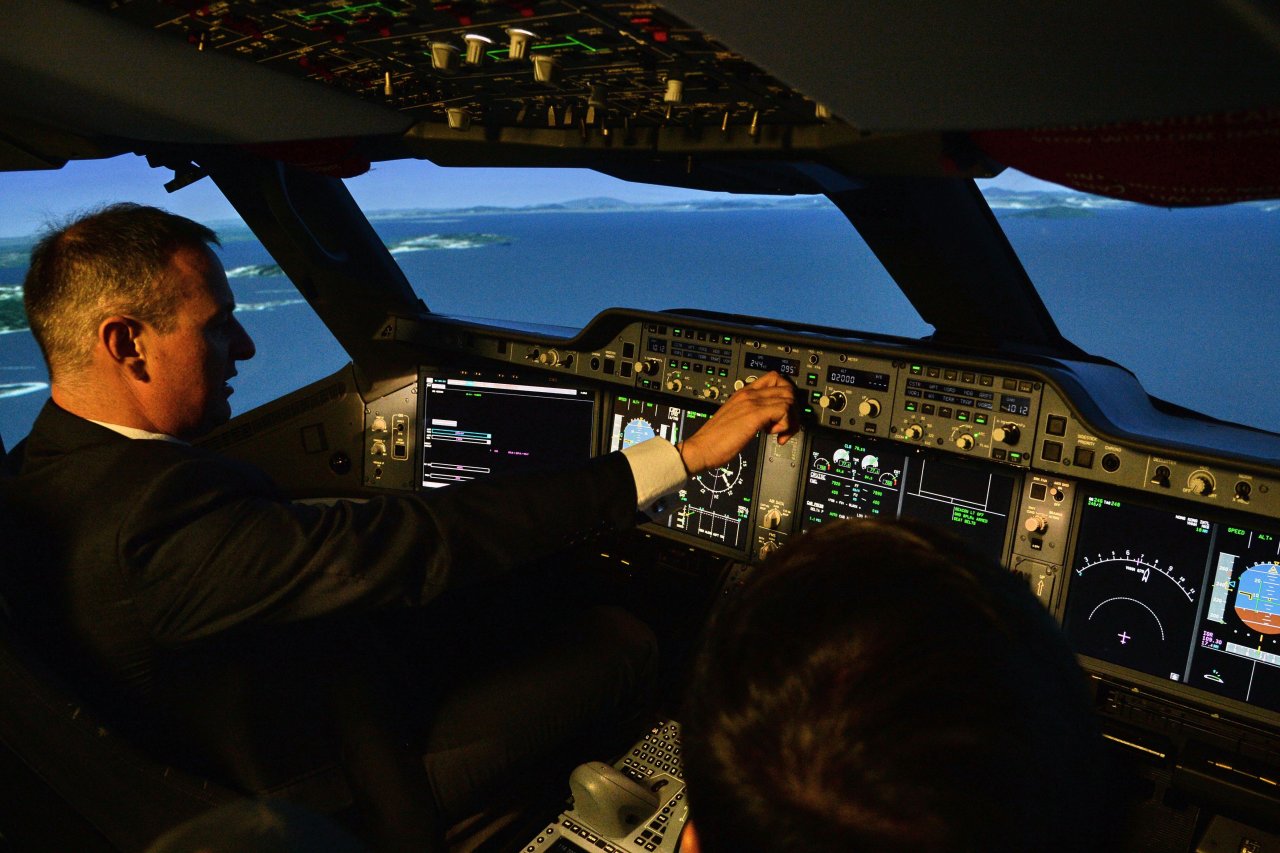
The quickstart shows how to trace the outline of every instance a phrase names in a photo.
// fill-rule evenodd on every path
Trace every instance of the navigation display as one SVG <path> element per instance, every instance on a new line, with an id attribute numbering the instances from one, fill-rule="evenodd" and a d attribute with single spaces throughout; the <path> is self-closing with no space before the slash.
<path id="1" fill-rule="evenodd" d="M 1181 511 L 1164 510 L 1102 495 L 1085 495 L 1064 623 L 1068 639 L 1079 653 L 1273 711 L 1280 711 L 1280 544 L 1276 533 L 1233 525 Z"/>
<path id="2" fill-rule="evenodd" d="M 739 551 L 745 551 L 751 518 L 751 503 L 756 481 L 756 465 L 759 457 L 760 439 L 758 435 L 728 465 L 697 475 L 675 497 L 676 505 L 658 517 L 657 522 L 675 530 Z M 692 436 L 711 416 L 711 410 L 679 406 L 628 395 L 619 395 L 613 401 L 610 419 L 610 450 L 618 450 L 655 437 L 660 437 L 674 444 Z"/>
<path id="3" fill-rule="evenodd" d="M 579 462 L 591 456 L 594 419 L 594 394 L 589 390 L 545 384 L 532 384 L 495 377 L 424 375 L 420 379 L 421 415 L 422 488 L 437 488 L 506 471 L 530 467 L 551 467 Z"/>
<path id="4" fill-rule="evenodd" d="M 939 455 L 906 451 L 895 443 L 868 437 L 819 433 L 811 440 L 801 530 L 806 530 L 834 519 L 874 517 L 918 519 L 949 530 L 965 539 L 972 547 L 996 560 L 1002 559 L 1014 487 L 1013 476 L 949 460 Z"/>

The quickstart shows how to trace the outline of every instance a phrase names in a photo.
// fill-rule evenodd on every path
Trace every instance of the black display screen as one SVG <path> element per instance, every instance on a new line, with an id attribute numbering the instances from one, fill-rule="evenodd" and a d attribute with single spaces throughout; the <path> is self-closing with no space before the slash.
<path id="1" fill-rule="evenodd" d="M 903 499 L 901 517 L 920 520 L 948 530 L 965 540 L 971 547 L 997 561 L 1002 559 L 1015 483 L 1013 476 L 988 467 L 965 464 L 936 453 L 909 460 Z"/>
<path id="2" fill-rule="evenodd" d="M 744 367 L 749 370 L 758 370 L 763 372 L 774 371 L 786 376 L 797 376 L 799 371 L 799 364 L 797 360 L 755 352 L 748 352 L 744 358 Z"/>
<path id="3" fill-rule="evenodd" d="M 829 433 L 819 433 L 810 444 L 808 470 L 803 499 L 805 505 L 800 528 L 806 530 L 826 522 L 839 519 L 873 517 L 896 518 L 900 510 L 903 472 L 906 461 L 903 451 L 890 442 L 860 436 Z"/>
<path id="4" fill-rule="evenodd" d="M 669 502 L 665 512 L 655 515 L 656 522 L 674 530 L 742 552 L 746 551 L 761 438 L 757 436 L 727 465 L 696 475 Z M 666 402 L 628 395 L 619 395 L 614 398 L 610 415 L 610 450 L 618 450 L 655 437 L 676 443 L 692 436 L 711 416 L 711 409 L 680 406 Z"/>
<path id="5" fill-rule="evenodd" d="M 1005 394 L 1001 396 L 1000 407 L 1000 411 L 1009 414 L 1021 416 L 1029 416 L 1031 407 L 1031 398 L 1023 396 L 1014 396 Z"/>
<path id="6" fill-rule="evenodd" d="M 1103 495 L 1085 495 L 1064 623 L 1068 639 L 1079 653 L 1271 711 L 1280 711 L 1280 537 L 1277 533 L 1200 517 L 1198 513 L 1157 508 Z"/>
<path id="7" fill-rule="evenodd" d="M 895 443 L 867 437 L 818 433 L 810 445 L 801 530 L 805 530 L 835 519 L 859 517 L 913 518 L 947 529 L 969 542 L 972 547 L 998 561 L 1002 559 L 1015 483 L 1014 476 L 986 467 L 958 462 L 929 451 L 908 452 Z"/>
<path id="8" fill-rule="evenodd" d="M 420 432 L 423 488 L 437 488 L 525 467 L 552 467 L 580 462 L 591 455 L 594 418 L 594 394 L 589 390 L 470 376 L 423 375 L 420 380 L 421 403 Z"/>
<path id="9" fill-rule="evenodd" d="M 832 366 L 828 370 L 827 379 L 829 383 L 881 391 L 889 391 L 889 375 L 881 373 L 845 367 Z"/>

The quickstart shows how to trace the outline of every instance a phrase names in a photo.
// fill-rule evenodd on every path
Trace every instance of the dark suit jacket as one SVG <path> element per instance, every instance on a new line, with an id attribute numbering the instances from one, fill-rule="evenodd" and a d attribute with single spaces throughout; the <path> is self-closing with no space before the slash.
<path id="1" fill-rule="evenodd" d="M 262 684 L 238 703 L 223 694 L 245 689 L 244 666 L 252 669 L 259 655 L 275 661 L 258 674 L 289 672 L 295 666 L 330 666 L 314 659 L 314 645 L 289 646 L 296 634 L 271 633 L 283 625 L 302 626 L 334 648 L 345 647 L 352 616 L 423 604 L 450 588 L 497 577 L 532 557 L 545 556 L 596 533 L 631 526 L 635 517 L 635 489 L 628 464 L 618 453 L 596 459 L 575 470 L 471 484 L 416 496 L 402 495 L 324 506 L 291 504 L 261 471 L 197 447 L 161 441 L 128 439 L 49 404 L 42 411 L 17 461 L 17 475 L 5 483 L 5 499 L 22 528 L 30 559 L 12 581 L 17 615 L 47 643 L 54 660 L 118 726 L 162 737 L 174 726 L 173 705 L 183 705 L 173 739 L 191 741 L 191 726 L 219 738 L 215 707 L 265 706 Z M 235 667 L 224 668 L 231 647 Z"/>

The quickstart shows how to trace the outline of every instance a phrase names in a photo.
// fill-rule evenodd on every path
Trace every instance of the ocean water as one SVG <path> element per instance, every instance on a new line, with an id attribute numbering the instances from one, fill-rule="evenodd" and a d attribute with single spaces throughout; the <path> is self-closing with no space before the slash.
<path id="1" fill-rule="evenodd" d="M 402 215 L 373 222 L 419 294 L 433 311 L 483 318 L 530 320 L 578 329 L 604 308 L 700 308 L 915 337 L 930 332 L 845 219 L 833 209 L 659 210 L 634 208 L 620 211 Z M 1114 205 L 1077 209 L 1009 205 L 996 209 L 1003 226 L 1064 334 L 1078 345 L 1130 367 L 1153 393 L 1215 416 L 1280 430 L 1280 394 L 1270 385 L 1274 330 L 1280 310 L 1280 212 L 1261 204 L 1187 212 Z M 223 257 L 245 327 L 256 340 L 259 355 L 241 365 L 232 404 L 241 413 L 339 368 L 348 358 L 261 247 L 243 228 L 224 229 Z M 0 434 L 10 446 L 26 432 L 47 395 L 47 379 L 37 348 L 16 313 L 27 247 L 10 239 L 0 246 Z"/>

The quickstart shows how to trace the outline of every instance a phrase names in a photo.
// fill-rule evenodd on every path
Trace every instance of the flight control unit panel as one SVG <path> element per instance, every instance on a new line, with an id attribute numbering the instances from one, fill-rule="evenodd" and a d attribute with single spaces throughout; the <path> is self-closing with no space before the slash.
<path id="1" fill-rule="evenodd" d="M 1115 366 L 961 356 L 899 341 L 861 341 L 664 314 L 608 311 L 572 341 L 550 341 L 442 324 L 430 332 L 448 367 L 423 367 L 412 386 L 367 404 L 363 481 L 374 488 L 431 489 L 527 465 L 550 466 L 655 439 L 676 443 L 696 433 L 732 393 L 773 370 L 795 383 L 804 412 L 804 431 L 786 443 L 761 435 L 725 466 L 692 477 L 684 487 L 649 509 L 648 531 L 745 564 L 766 558 L 803 532 L 842 518 L 914 518 L 949 530 L 1027 579 L 1033 592 L 1060 622 L 1089 673 L 1131 692 L 1174 699 L 1215 719 L 1231 718 L 1262 732 L 1280 732 L 1280 491 L 1280 438 L 1224 425 L 1187 423 L 1153 409 L 1133 378 Z M 1127 399 L 1127 423 L 1110 400 Z"/>

